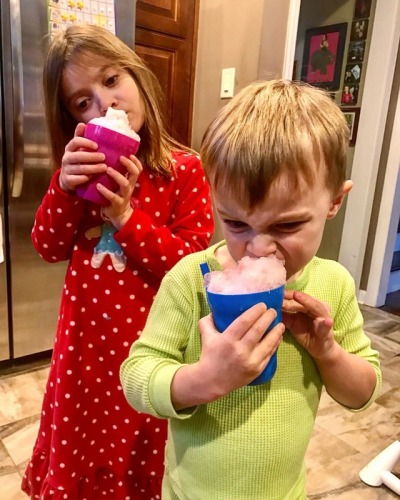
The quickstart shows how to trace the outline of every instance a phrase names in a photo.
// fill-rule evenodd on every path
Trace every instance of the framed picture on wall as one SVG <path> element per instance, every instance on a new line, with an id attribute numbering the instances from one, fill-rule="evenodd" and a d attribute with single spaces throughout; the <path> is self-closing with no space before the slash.
<path id="1" fill-rule="evenodd" d="M 360 82 L 361 76 L 362 64 L 355 63 L 357 64 L 350 64 L 346 65 L 345 71 L 344 82 L 346 83 L 359 84 Z"/>
<path id="2" fill-rule="evenodd" d="M 360 18 L 366 18 L 370 16 L 371 6 L 371 0 L 356 0 L 355 8 L 354 13 L 354 17 L 355 19 Z"/>
<path id="3" fill-rule="evenodd" d="M 350 146 L 355 146 L 358 128 L 360 109 L 358 106 L 353 108 L 341 108 L 349 127 L 350 132 L 349 143 Z"/>
<path id="4" fill-rule="evenodd" d="M 359 89 L 359 85 L 350 85 L 345 84 L 342 90 L 341 103 L 341 105 L 353 105 L 357 104 L 358 98 Z"/>
<path id="5" fill-rule="evenodd" d="M 369 20 L 367 19 L 359 19 L 361 20 L 356 20 L 352 22 L 350 38 L 351 41 L 357 41 L 366 40 L 367 37 Z"/>
<path id="6" fill-rule="evenodd" d="M 338 24 L 308 29 L 305 34 L 305 41 L 302 65 L 301 80 L 314 86 L 325 88 L 330 91 L 339 89 L 340 80 L 347 28 L 347 22 Z"/>
<path id="7" fill-rule="evenodd" d="M 365 53 L 365 44 L 366 44 L 365 40 L 363 41 L 356 41 L 350 42 L 348 52 L 348 58 L 347 63 L 354 62 L 363 62 Z"/>

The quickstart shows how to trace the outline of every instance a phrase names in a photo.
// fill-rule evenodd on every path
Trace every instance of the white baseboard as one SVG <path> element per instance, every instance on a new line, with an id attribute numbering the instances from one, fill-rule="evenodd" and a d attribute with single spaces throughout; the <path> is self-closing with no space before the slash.
<path id="1" fill-rule="evenodd" d="M 365 291 L 367 290 L 359 290 L 358 297 L 358 302 L 361 304 L 365 304 L 365 300 L 367 292 Z"/>

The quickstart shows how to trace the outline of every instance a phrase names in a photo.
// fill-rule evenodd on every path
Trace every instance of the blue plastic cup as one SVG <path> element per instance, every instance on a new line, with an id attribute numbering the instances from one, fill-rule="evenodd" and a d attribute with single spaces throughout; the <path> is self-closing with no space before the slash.
<path id="1" fill-rule="evenodd" d="M 282 321 L 282 307 L 284 295 L 284 285 L 271 290 L 258 292 L 239 294 L 222 294 L 210 292 L 206 289 L 207 298 L 213 317 L 215 325 L 219 332 L 225 331 L 233 321 L 246 311 L 256 304 L 261 303 L 265 303 L 268 309 L 275 309 L 278 314 L 265 333 L 266 334 L 277 324 Z M 247 385 L 257 385 L 262 384 L 271 380 L 275 373 L 277 368 L 277 351 L 275 351 L 267 365 L 261 374 Z M 208 271 L 204 267 L 201 266 L 203 274 Z"/>

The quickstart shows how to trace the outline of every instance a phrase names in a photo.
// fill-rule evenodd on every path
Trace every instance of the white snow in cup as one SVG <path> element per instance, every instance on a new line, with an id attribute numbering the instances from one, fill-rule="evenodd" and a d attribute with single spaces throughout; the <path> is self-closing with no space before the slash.
<path id="1" fill-rule="evenodd" d="M 205 284 L 208 291 L 213 293 L 226 294 L 237 294 L 250 293 L 269 290 L 279 287 L 285 284 L 286 280 L 286 272 L 283 261 L 278 259 L 274 254 L 266 257 L 254 258 L 246 256 L 239 261 L 237 267 L 232 269 L 226 269 L 223 271 L 213 271 L 205 275 Z"/>
<path id="2" fill-rule="evenodd" d="M 131 137 L 140 142 L 140 137 L 135 131 L 131 129 L 129 122 L 128 117 L 124 110 L 116 109 L 109 107 L 104 117 L 98 117 L 94 118 L 88 122 L 92 124 L 101 126 L 128 136 Z"/>

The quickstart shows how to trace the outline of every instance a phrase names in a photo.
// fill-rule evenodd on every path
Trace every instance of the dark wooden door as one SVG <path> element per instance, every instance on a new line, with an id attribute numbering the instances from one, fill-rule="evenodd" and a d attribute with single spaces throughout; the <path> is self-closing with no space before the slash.
<path id="1" fill-rule="evenodd" d="M 190 145 L 191 135 L 191 123 L 197 43 L 198 9 L 198 0 L 138 0 L 136 15 L 135 50 L 147 63 L 157 76 L 160 82 L 165 95 L 167 125 L 172 136 L 186 145 Z"/>

